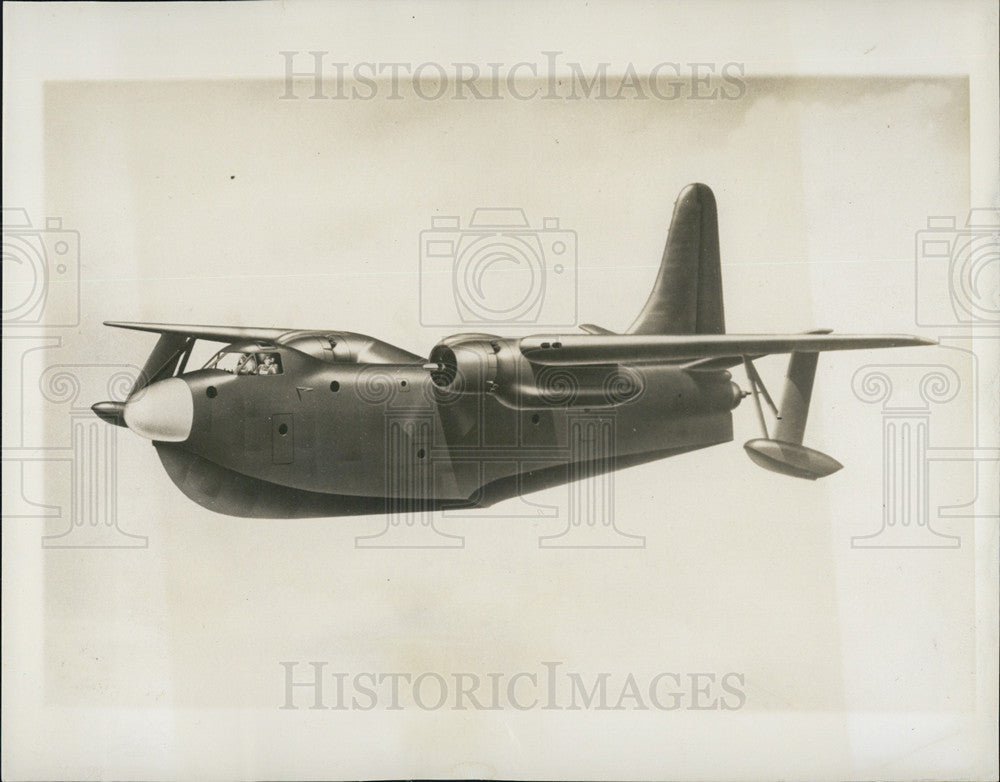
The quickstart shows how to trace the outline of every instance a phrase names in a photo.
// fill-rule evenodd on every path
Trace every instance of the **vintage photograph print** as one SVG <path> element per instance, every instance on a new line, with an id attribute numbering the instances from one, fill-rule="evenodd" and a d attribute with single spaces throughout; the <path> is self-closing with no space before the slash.
<path id="1" fill-rule="evenodd" d="M 298 779 L 987 780 L 997 778 L 997 589 L 1000 470 L 1000 201 L 996 6 L 968 0 L 946 3 L 400 3 L 5 4 L 4 18 L 3 399 L 3 779 Z"/>

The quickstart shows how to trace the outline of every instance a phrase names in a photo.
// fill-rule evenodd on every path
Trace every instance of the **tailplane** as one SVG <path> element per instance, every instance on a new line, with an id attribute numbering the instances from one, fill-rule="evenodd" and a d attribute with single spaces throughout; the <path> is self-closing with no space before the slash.
<path id="1" fill-rule="evenodd" d="M 707 185 L 697 183 L 686 186 L 676 201 L 659 272 L 650 296 L 638 317 L 626 333 L 640 335 L 725 334 L 720 261 L 717 210 L 714 195 Z"/>

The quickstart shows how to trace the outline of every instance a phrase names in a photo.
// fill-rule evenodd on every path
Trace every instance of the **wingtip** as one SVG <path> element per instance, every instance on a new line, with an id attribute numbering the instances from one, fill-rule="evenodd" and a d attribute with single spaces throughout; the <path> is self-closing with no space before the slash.
<path id="1" fill-rule="evenodd" d="M 938 345 L 938 341 L 933 339 L 913 335 L 897 333 L 884 335 L 885 340 L 890 343 L 886 346 L 893 347 L 918 347 Z"/>
<path id="2" fill-rule="evenodd" d="M 896 346 L 901 347 L 915 347 L 932 346 L 940 344 L 937 340 L 913 335 L 899 334 L 893 337 L 896 342 Z"/>
<path id="3" fill-rule="evenodd" d="M 109 321 L 103 321 L 103 325 L 116 328 L 141 330 L 141 327 L 149 324 L 142 324 L 144 323 L 132 322 L 113 321 L 107 320 Z"/>

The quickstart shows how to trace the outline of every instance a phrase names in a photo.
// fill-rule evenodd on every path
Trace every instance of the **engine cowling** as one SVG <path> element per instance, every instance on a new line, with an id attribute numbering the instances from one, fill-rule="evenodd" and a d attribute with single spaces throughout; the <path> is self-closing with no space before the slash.
<path id="1" fill-rule="evenodd" d="M 431 364 L 437 364 L 437 368 L 431 371 L 432 382 L 439 388 L 449 393 L 463 395 L 497 391 L 499 375 L 497 355 L 500 351 L 500 342 L 488 335 L 474 335 L 458 339 L 451 338 L 436 345 L 430 354 Z"/>
<path id="2" fill-rule="evenodd" d="M 640 372 L 628 368 L 611 365 L 584 367 L 536 367 L 526 360 L 506 341 L 490 335 L 467 334 L 450 337 L 435 346 L 430 355 L 432 381 L 442 394 L 458 396 L 489 394 L 503 405 L 516 409 L 550 409 L 554 407 L 608 407 L 631 401 L 643 392 L 644 381 Z"/>

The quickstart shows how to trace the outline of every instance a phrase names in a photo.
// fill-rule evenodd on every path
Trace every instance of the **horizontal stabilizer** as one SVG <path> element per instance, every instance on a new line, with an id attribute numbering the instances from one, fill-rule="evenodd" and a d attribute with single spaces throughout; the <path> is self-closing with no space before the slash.
<path id="1" fill-rule="evenodd" d="M 175 335 L 211 341 L 232 342 L 244 340 L 253 341 L 273 342 L 285 334 L 289 333 L 292 329 L 188 325 L 104 321 L 105 326 L 170 335 Z"/>
<path id="2" fill-rule="evenodd" d="M 522 338 L 519 343 L 522 354 L 534 364 L 551 365 L 577 365 L 615 363 L 666 363 L 711 358 L 757 356 L 781 353 L 887 348 L 938 344 L 934 341 L 909 335 L 843 335 L 821 334 L 753 335 L 584 335 L 539 335 Z"/>
<path id="3" fill-rule="evenodd" d="M 601 335 L 612 335 L 616 333 L 599 325 L 589 324 L 580 324 L 579 328 L 584 331 L 590 334 Z"/>

